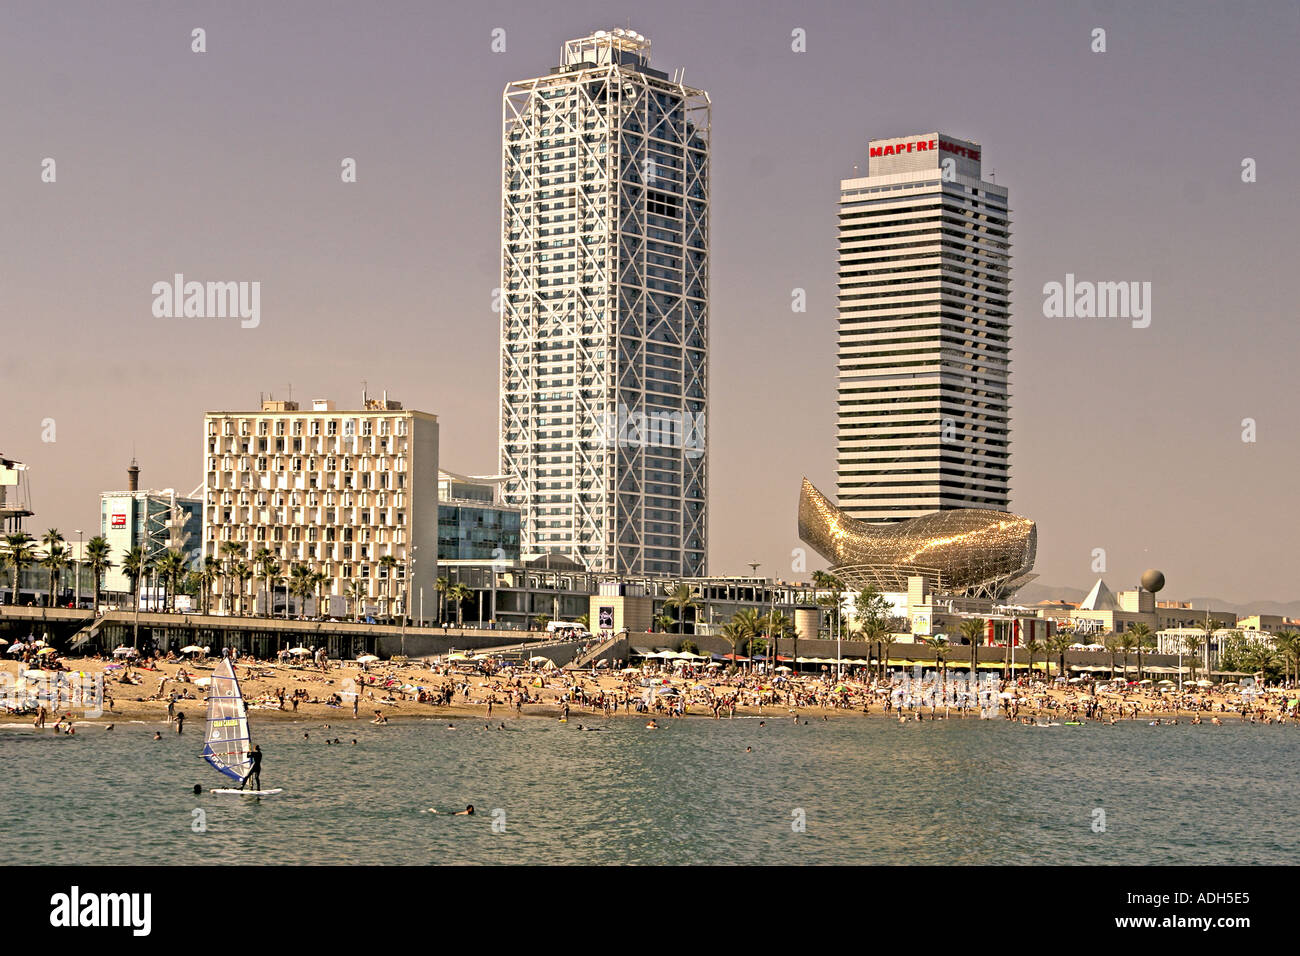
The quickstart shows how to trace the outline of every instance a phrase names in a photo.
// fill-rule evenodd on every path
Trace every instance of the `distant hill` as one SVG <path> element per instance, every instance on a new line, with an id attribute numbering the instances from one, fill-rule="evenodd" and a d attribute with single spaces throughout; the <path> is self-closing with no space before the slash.
<path id="1" fill-rule="evenodd" d="M 1300 599 L 1287 602 L 1273 601 L 1260 601 L 1239 604 L 1212 597 L 1194 597 L 1186 600 L 1195 610 L 1208 608 L 1231 611 L 1239 615 L 1256 614 L 1280 615 L 1293 618 L 1300 618 Z M 1062 600 L 1077 603 L 1087 596 L 1087 591 L 1079 588 L 1059 587 L 1031 582 L 1018 591 L 1015 598 L 1018 604 L 1031 605 L 1046 601 Z"/>

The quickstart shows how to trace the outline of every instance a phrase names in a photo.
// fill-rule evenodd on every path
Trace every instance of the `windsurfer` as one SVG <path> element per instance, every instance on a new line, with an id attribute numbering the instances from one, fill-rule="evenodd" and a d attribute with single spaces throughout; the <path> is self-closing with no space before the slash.
<path id="1" fill-rule="evenodd" d="M 247 785 L 250 779 L 255 779 L 255 789 L 261 790 L 260 775 L 260 771 L 262 759 L 262 754 L 260 750 L 260 745 L 255 745 L 253 749 L 249 752 L 249 757 L 251 761 L 251 766 L 244 778 L 240 789 L 244 789 Z"/>

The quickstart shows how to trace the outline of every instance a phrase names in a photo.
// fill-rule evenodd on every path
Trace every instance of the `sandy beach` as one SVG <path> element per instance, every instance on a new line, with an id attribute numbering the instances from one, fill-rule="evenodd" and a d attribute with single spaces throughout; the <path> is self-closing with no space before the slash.
<path id="1" fill-rule="evenodd" d="M 623 672 L 519 669 L 480 674 L 476 664 L 423 662 L 328 663 L 326 667 L 240 659 L 236 669 L 251 720 L 400 720 L 404 718 L 495 719 L 578 716 L 608 718 L 769 716 L 774 718 L 831 719 L 867 716 L 916 719 L 978 719 L 978 709 L 930 699 L 935 684 L 892 681 L 777 676 L 627 670 Z M 1019 720 L 1110 721 L 1132 719 L 1227 721 L 1296 723 L 1296 691 L 1276 690 L 1244 699 L 1235 688 L 1185 688 L 1184 694 L 1162 693 L 1153 686 L 1113 689 L 1023 680 L 997 684 L 997 703 L 985 708 Z M 73 658 L 60 661 L 65 675 L 80 674 L 103 680 L 103 714 L 87 717 L 79 703 L 59 709 L 77 721 L 141 720 L 169 724 L 169 707 L 199 734 L 206 711 L 206 681 L 216 661 L 159 660 L 138 665 L 97 658 Z M 6 687 L 11 687 L 32 665 L 10 660 L 0 665 Z M 34 721 L 34 714 L 10 714 L 7 722 Z M 49 681 L 61 671 L 43 671 Z M 637 706 L 650 695 L 654 704 Z"/>

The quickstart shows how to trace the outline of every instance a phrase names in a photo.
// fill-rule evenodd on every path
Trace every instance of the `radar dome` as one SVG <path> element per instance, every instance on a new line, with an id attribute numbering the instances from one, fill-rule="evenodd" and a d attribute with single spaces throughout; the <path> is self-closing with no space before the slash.
<path id="1" fill-rule="evenodd" d="M 1141 583 L 1142 588 L 1152 593 L 1159 592 L 1165 585 L 1165 577 L 1162 571 L 1154 569 L 1148 569 L 1142 573 L 1140 584 Z"/>

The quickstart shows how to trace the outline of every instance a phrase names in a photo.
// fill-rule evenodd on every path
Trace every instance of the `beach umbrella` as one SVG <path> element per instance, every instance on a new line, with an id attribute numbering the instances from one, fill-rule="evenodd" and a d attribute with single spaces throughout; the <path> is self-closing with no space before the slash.
<path id="1" fill-rule="evenodd" d="M 8 641 L 2 638 L 0 638 L 0 646 L 8 645 Z"/>
<path id="2" fill-rule="evenodd" d="M 1199 687 L 1208 687 L 1213 686 L 1211 681 L 1204 679 L 1202 679 L 1195 682 L 1195 685 Z"/>
<path id="3" fill-rule="evenodd" d="M 202 687 L 206 687 L 210 685 L 211 681 L 211 677 L 203 677 L 195 680 L 194 683 L 198 686 Z"/>
<path id="4" fill-rule="evenodd" d="M 540 663 L 544 663 L 550 660 L 549 658 L 543 656 L 538 655 L 529 658 L 529 663 L 532 664 Z"/>
<path id="5" fill-rule="evenodd" d="M 790 673 L 792 669 L 790 667 L 782 665 L 777 667 L 775 671 L 781 672 Z"/>
<path id="6" fill-rule="evenodd" d="M 139 655 L 135 648 L 127 646 L 120 646 L 114 650 L 113 655 L 116 657 L 131 657 Z"/>
<path id="7" fill-rule="evenodd" d="M 366 664 L 376 662 L 380 660 L 376 655 L 363 655 L 355 660 L 357 663 Z"/>
<path id="8" fill-rule="evenodd" d="M 201 653 L 205 651 L 205 648 L 195 645 L 190 645 L 182 648 L 180 652 L 183 654 L 197 653 Z"/>
<path id="9" fill-rule="evenodd" d="M 55 649 L 51 647 L 45 647 L 37 652 L 39 656 L 40 655 L 52 654 L 55 653 Z"/>
<path id="10" fill-rule="evenodd" d="M 7 653 L 13 654 L 22 652 L 25 647 L 21 644 L 14 644 Z"/>
<path id="11" fill-rule="evenodd" d="M 311 651 L 303 647 L 299 646 L 294 648 L 289 649 L 287 653 L 297 656 L 307 656 L 311 654 Z"/>
<path id="12" fill-rule="evenodd" d="M 42 647 L 48 643 L 43 639 L 39 639 L 33 642 L 33 646 Z"/>

